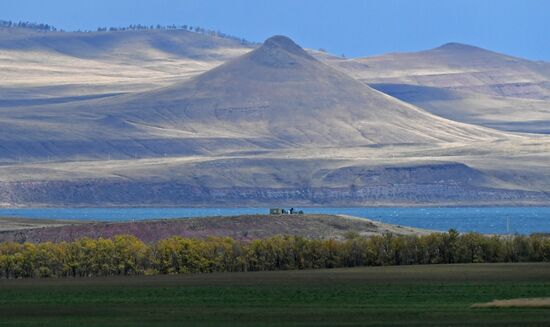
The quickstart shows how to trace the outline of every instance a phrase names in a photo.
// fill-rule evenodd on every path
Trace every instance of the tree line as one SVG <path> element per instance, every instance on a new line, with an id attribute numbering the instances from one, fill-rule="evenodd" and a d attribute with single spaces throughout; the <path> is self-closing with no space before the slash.
<path id="1" fill-rule="evenodd" d="M 366 238 L 350 232 L 344 240 L 317 240 L 291 236 L 280 236 L 246 242 L 225 238 L 210 238 L 203 240 L 172 237 L 148 245 L 134 236 L 122 235 L 107 239 L 93 239 L 85 238 L 72 242 L 34 244 L 9 242 L 0 243 L 0 278 L 74 277 L 126 275 L 180 274 L 189 273 L 234 272 L 329 268 L 390 265 L 502 262 L 535 262 L 550 261 L 550 238 L 542 235 L 520 236 L 487 236 L 475 233 L 460 234 L 453 230 L 446 233 L 439 233 L 423 236 L 397 236 L 390 234 Z"/>
<path id="2" fill-rule="evenodd" d="M 52 25 L 40 23 L 35 23 L 26 21 L 22 21 L 16 22 L 10 21 L 0 20 L 0 27 L 9 28 L 14 27 L 25 28 L 43 31 L 58 31 L 58 29 Z"/>
<path id="3" fill-rule="evenodd" d="M 233 40 L 239 42 L 244 45 L 254 45 L 258 43 L 252 42 L 245 39 L 224 33 L 220 31 L 208 29 L 199 26 L 183 25 L 159 25 L 161 24 L 154 25 L 132 24 L 124 27 L 99 27 L 95 30 L 78 30 L 77 32 L 91 33 L 92 32 L 105 32 L 128 31 L 153 30 L 184 30 L 207 35 Z M 0 27 L 9 28 L 13 27 L 33 29 L 34 30 L 49 32 L 65 32 L 64 30 L 58 29 L 52 25 L 22 21 L 17 22 L 0 20 Z"/>
<path id="4" fill-rule="evenodd" d="M 207 29 L 199 26 L 185 25 L 174 25 L 176 24 L 168 25 L 151 25 L 133 24 L 128 26 L 122 27 L 98 27 L 96 31 L 99 32 L 112 32 L 116 31 L 139 30 L 184 30 L 206 35 L 218 37 L 233 40 L 239 42 L 244 45 L 254 45 L 258 42 L 252 42 L 245 39 L 221 32 L 222 31 Z"/>

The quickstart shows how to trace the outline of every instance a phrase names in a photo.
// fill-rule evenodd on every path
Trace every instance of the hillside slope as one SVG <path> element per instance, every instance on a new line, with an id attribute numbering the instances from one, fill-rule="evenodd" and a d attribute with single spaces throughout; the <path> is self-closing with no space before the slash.
<path id="1" fill-rule="evenodd" d="M 513 137 L 495 131 L 445 120 L 374 90 L 352 78 L 316 60 L 288 38 L 274 36 L 257 49 L 187 81 L 151 91 L 65 103 L 39 106 L 6 108 L 0 120 L 3 151 L 0 156 L 6 159 L 44 158 L 61 159 L 78 157 L 91 159 L 106 158 L 112 153 L 119 159 L 145 156 L 218 154 L 230 151 L 277 149 L 292 147 L 363 146 L 378 144 L 427 144 L 488 141 Z"/>
<path id="2" fill-rule="evenodd" d="M 369 83 L 406 84 L 476 92 L 489 95 L 534 99 L 550 99 L 550 63 L 535 62 L 494 52 L 473 46 L 456 43 L 449 43 L 434 49 L 412 53 L 392 53 L 378 56 L 345 60 L 332 58 L 335 64 L 363 81 Z"/>
<path id="3" fill-rule="evenodd" d="M 105 32 L 43 32 L 20 28 L 0 28 L 0 100 L 0 107 L 24 104 L 41 104 L 50 101 L 60 102 L 73 101 L 83 96 L 94 96 L 147 90 L 171 84 L 175 81 L 201 73 L 250 50 L 250 46 L 242 44 L 234 40 L 182 30 L 136 30 Z"/>
<path id="4" fill-rule="evenodd" d="M 244 45 L 234 40 L 182 30 L 133 30 L 109 32 L 46 32 L 14 27 L 0 29 L 0 108 L 64 103 L 109 96 L 124 93 L 145 91 L 167 86 L 199 74 L 252 50 L 256 45 Z M 344 59 L 309 49 L 313 56 L 369 84 L 379 90 L 445 118 L 510 131 L 540 133 L 548 133 L 550 110 L 550 64 L 517 58 L 458 43 L 450 43 L 435 49 L 413 53 L 398 53 L 366 58 Z"/>
<path id="5" fill-rule="evenodd" d="M 550 125 L 550 63 L 530 61 L 497 53 L 476 47 L 457 43 L 450 43 L 434 49 L 413 53 L 394 53 L 365 58 L 345 59 L 318 54 L 328 64 L 334 66 L 381 91 L 418 106 L 437 115 L 459 121 L 512 131 L 542 133 L 548 133 L 546 126 Z"/>
<path id="6" fill-rule="evenodd" d="M 110 96 L 123 93 L 145 91 L 166 86 L 199 74 L 252 50 L 256 45 L 244 45 L 234 40 L 182 30 L 133 30 L 109 32 L 44 32 L 19 28 L 0 28 L 0 108 L 63 103 Z M 401 53 L 365 58 L 347 59 L 337 58 L 324 53 L 308 50 L 313 56 L 369 84 L 379 90 L 445 118 L 509 131 L 547 133 L 549 124 L 550 64 L 520 59 L 462 44 L 450 43 L 435 49 L 414 53 Z M 440 90 L 447 94 L 443 99 Z"/>
<path id="7" fill-rule="evenodd" d="M 34 243 L 72 241 L 85 237 L 96 238 L 109 238 L 117 235 L 126 234 L 134 235 L 145 242 L 154 242 L 174 236 L 179 236 L 188 238 L 229 237 L 238 240 L 249 240 L 269 238 L 278 235 L 288 235 L 299 236 L 314 239 L 344 239 L 348 233 L 354 233 L 365 236 L 382 235 L 386 233 L 391 233 L 395 235 L 425 235 L 434 231 L 391 225 L 362 218 L 334 215 L 314 215 L 251 215 L 227 217 L 214 217 L 192 218 L 113 223 L 102 223 L 68 224 L 64 226 L 46 227 L 0 231 L 0 242 L 6 241 L 29 242 Z"/>
<path id="8" fill-rule="evenodd" d="M 337 69 L 332 68 L 316 59 L 286 37 L 278 36 L 269 39 L 260 47 L 194 77 L 185 76 L 167 86 L 120 94 L 57 102 L 10 105 L 1 108 L 0 128 L 0 205 L 75 206 L 265 205 L 270 204 L 376 205 L 531 204 L 547 203 L 550 198 L 549 139 L 542 136 L 518 135 L 447 120 L 375 90 Z"/>

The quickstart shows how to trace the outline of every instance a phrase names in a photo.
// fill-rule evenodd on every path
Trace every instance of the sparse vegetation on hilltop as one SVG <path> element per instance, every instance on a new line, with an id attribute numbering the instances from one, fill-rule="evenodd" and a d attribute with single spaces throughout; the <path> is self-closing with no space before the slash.
<path id="1" fill-rule="evenodd" d="M 42 23 L 37 23 L 25 21 L 14 22 L 10 21 L 0 20 L 0 27 L 8 28 L 15 27 L 21 28 L 25 28 L 42 31 L 62 31 L 60 30 L 59 30 L 55 27 L 51 25 Z"/>
<path id="2" fill-rule="evenodd" d="M 186 25 L 188 24 L 178 25 L 173 24 L 169 25 L 153 25 L 131 24 L 131 25 L 119 27 L 99 27 L 95 30 L 79 30 L 76 32 L 84 32 L 88 33 L 95 32 L 105 32 L 128 31 L 163 30 L 183 30 L 208 35 L 233 40 L 239 42 L 244 45 L 254 45 L 259 44 L 239 37 L 227 34 L 217 30 L 208 29 L 198 26 Z M 26 22 L 22 21 L 16 22 L 0 20 L 0 27 L 9 28 L 15 27 L 20 28 L 25 28 L 39 31 L 54 32 L 65 32 L 65 30 L 56 28 L 57 27 L 51 25 L 42 23 Z"/>
<path id="3" fill-rule="evenodd" d="M 207 35 L 229 39 L 239 42 L 244 45 L 255 45 L 259 43 L 246 40 L 246 39 L 224 33 L 220 31 L 207 29 L 199 26 L 194 26 L 185 24 L 183 25 L 161 25 L 159 24 L 155 25 L 151 25 L 134 24 L 124 27 L 98 27 L 96 32 L 112 32 L 116 31 L 139 30 L 184 30 Z"/>

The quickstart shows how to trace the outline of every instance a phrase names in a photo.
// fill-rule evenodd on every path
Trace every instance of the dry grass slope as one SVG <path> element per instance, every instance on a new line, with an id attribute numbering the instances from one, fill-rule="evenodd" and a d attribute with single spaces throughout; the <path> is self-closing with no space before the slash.
<path id="1" fill-rule="evenodd" d="M 327 63 L 386 93 L 446 118 L 511 131 L 539 133 L 549 134 L 548 126 L 550 121 L 550 63 L 536 62 L 510 56 L 463 44 L 450 43 L 434 49 L 412 53 L 392 53 L 373 57 L 350 59 L 342 59 L 325 55 L 321 57 Z"/>
<path id="2" fill-rule="evenodd" d="M 276 203 L 357 205 L 400 204 L 539 204 L 548 202 L 550 143 L 549 137 L 513 134 L 445 119 L 368 87 L 368 74 L 381 77 L 385 68 L 395 79 L 376 79 L 376 83 L 415 83 L 425 76 L 453 81 L 475 68 L 477 76 L 493 61 L 500 65 L 486 73 L 489 79 L 508 63 L 518 69 L 505 72 L 531 78 L 540 65 L 456 45 L 422 53 L 371 58 L 366 67 L 360 59 L 343 62 L 318 53 L 311 55 L 286 37 L 273 37 L 254 50 L 225 40 L 183 31 L 137 31 L 106 33 L 21 33 L 1 30 L 0 39 L 0 86 L 0 202 L 1 206 L 26 205 L 223 205 Z M 502 98 L 476 93 L 476 97 L 494 99 L 487 112 L 456 113 L 463 99 L 445 101 L 440 107 L 431 97 L 426 108 L 439 108 L 436 113 L 454 119 L 519 131 L 509 122 L 523 112 L 506 110 L 537 101 L 536 130 L 544 131 L 544 100 L 517 99 L 502 108 Z M 463 94 L 472 92 L 449 86 L 445 91 Z M 458 65 L 464 55 L 472 67 Z M 450 62 L 458 74 L 450 74 Z M 497 117 L 509 117 L 498 123 Z"/>
<path id="3" fill-rule="evenodd" d="M 29 225 L 23 230 L 23 222 L 29 221 L 17 219 L 6 220 L 0 231 L 0 241 L 54 242 L 71 241 L 84 237 L 97 238 L 108 238 L 122 234 L 131 234 L 146 242 L 155 242 L 173 236 L 179 236 L 189 238 L 206 238 L 211 236 L 228 237 L 238 240 L 264 239 L 277 235 L 288 235 L 299 236 L 316 239 L 343 239 L 350 233 L 368 236 L 390 233 L 397 235 L 423 235 L 432 232 L 427 230 L 391 225 L 360 218 L 345 216 L 319 215 L 244 215 L 246 216 L 193 218 L 114 223 L 83 223 L 58 222 L 59 226 L 53 225 L 49 226 L 36 219 L 35 226 Z"/>

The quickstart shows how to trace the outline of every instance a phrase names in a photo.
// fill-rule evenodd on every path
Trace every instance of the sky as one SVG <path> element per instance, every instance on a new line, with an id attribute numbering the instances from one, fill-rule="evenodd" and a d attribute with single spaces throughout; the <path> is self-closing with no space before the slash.
<path id="1" fill-rule="evenodd" d="M 528 59 L 550 61 L 550 1 L 542 0 L 337 0 L 160 0 L 0 0 L 0 19 L 7 20 L 47 23 L 66 30 L 95 29 L 100 26 L 124 26 L 132 24 L 156 25 L 183 24 L 202 27 L 260 42 L 273 35 L 280 34 L 289 36 L 302 46 L 314 49 L 322 48 L 334 54 L 351 57 L 368 56 L 390 52 L 418 51 L 436 47 L 449 42 L 461 42 Z"/>

